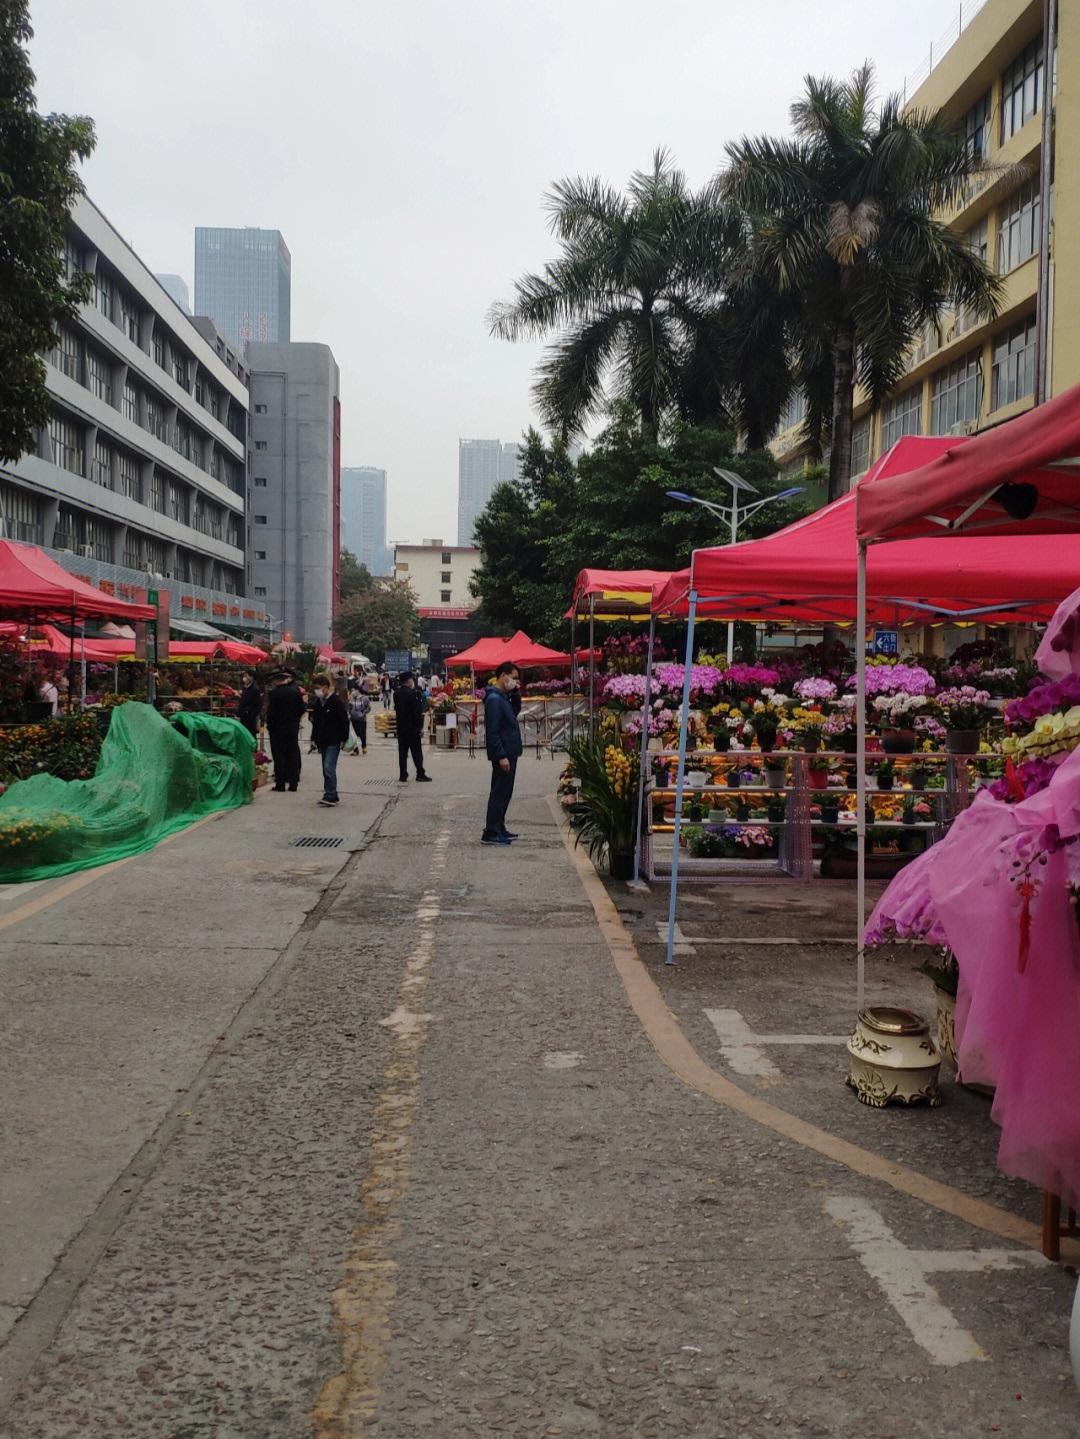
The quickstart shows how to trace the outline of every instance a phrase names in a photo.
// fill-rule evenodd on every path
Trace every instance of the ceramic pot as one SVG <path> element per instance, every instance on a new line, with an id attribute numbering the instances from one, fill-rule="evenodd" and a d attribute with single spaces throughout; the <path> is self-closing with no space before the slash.
<path id="1" fill-rule="evenodd" d="M 893 1102 L 908 1104 L 923 1101 L 934 1107 L 940 1102 L 937 1086 L 941 1055 L 930 1036 L 928 1023 L 909 1010 L 887 1006 L 868 1006 L 859 1012 L 852 1035 L 847 1045 L 851 1065 L 845 1081 L 855 1089 L 860 1102 L 879 1108 Z"/>
<path id="2" fill-rule="evenodd" d="M 932 984 L 936 1008 L 936 1028 L 937 1044 L 943 1058 L 955 1069 L 957 1065 L 955 1038 L 955 1018 L 956 996 L 934 984 Z"/>
<path id="3" fill-rule="evenodd" d="M 767 786 L 774 789 L 783 788 L 786 784 L 786 766 L 766 766 L 765 773 Z"/>
<path id="4" fill-rule="evenodd" d="M 945 747 L 947 752 L 953 754 L 977 754 L 979 746 L 979 730 L 947 729 Z"/>
<path id="5" fill-rule="evenodd" d="M 773 734 L 772 736 L 764 736 L 759 735 L 757 736 L 759 750 L 763 753 L 768 753 L 774 750 L 777 735 Z"/>
<path id="6" fill-rule="evenodd" d="M 910 754 L 914 752 L 917 736 L 915 731 L 906 729 L 889 729 L 883 731 L 880 737 L 882 751 L 892 754 Z"/>
<path id="7" fill-rule="evenodd" d="M 783 823 L 785 815 L 785 806 L 781 803 L 767 806 L 767 817 L 770 822 L 775 823 Z"/>

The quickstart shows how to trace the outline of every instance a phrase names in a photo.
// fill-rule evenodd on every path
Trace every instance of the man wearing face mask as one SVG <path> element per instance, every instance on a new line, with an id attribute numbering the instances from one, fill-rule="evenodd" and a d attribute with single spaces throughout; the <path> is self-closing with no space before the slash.
<path id="1" fill-rule="evenodd" d="M 484 700 L 485 725 L 487 754 L 492 764 L 492 777 L 484 830 L 480 841 L 485 844 L 508 845 L 517 836 L 506 829 L 505 816 L 513 792 L 517 761 L 523 750 L 520 729 L 509 697 L 518 689 L 518 671 L 511 661 L 503 661 L 497 669 L 495 683 L 487 688 Z"/>
<path id="2" fill-rule="evenodd" d="M 333 691 L 329 675 L 321 673 L 314 676 L 315 699 L 311 706 L 312 739 L 322 758 L 324 794 L 318 803 L 325 806 L 336 805 L 339 801 L 337 787 L 336 770 L 339 754 L 350 733 L 348 712 L 341 698 Z"/>

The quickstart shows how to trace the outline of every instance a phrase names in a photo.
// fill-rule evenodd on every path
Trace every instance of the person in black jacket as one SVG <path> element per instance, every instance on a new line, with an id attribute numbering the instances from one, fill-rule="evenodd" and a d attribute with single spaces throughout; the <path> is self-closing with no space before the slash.
<path id="1" fill-rule="evenodd" d="M 238 702 L 237 717 L 253 736 L 257 738 L 262 706 L 262 695 L 251 672 L 245 671 L 241 677 L 243 688 Z"/>
<path id="2" fill-rule="evenodd" d="M 282 669 L 273 674 L 267 705 L 266 724 L 274 767 L 274 789 L 280 792 L 286 788 L 293 792 L 297 790 L 301 767 L 299 728 L 306 709 L 305 703 L 291 671 Z"/>
<path id="3" fill-rule="evenodd" d="M 339 802 L 336 773 L 338 758 L 342 747 L 348 739 L 350 730 L 348 712 L 342 699 L 334 692 L 330 675 L 318 672 L 314 677 L 313 686 L 315 697 L 310 707 L 312 739 L 322 758 L 324 793 L 319 803 L 326 806 L 335 805 Z"/>
<path id="4" fill-rule="evenodd" d="M 422 782 L 431 780 L 424 770 L 422 747 L 423 709 L 421 698 L 415 687 L 415 680 L 412 672 L 404 672 L 394 693 L 395 718 L 401 783 L 408 781 L 407 758 L 411 752 L 416 770 L 416 780 Z"/>
<path id="5" fill-rule="evenodd" d="M 511 697 L 519 688 L 518 671 L 511 661 L 503 661 L 497 669 L 495 683 L 486 688 L 484 700 L 485 728 L 487 754 L 492 764 L 491 785 L 481 843 L 495 845 L 507 845 L 518 836 L 506 828 L 505 817 L 513 792 L 517 761 L 522 753 L 523 747 L 517 716 L 514 711 Z"/>

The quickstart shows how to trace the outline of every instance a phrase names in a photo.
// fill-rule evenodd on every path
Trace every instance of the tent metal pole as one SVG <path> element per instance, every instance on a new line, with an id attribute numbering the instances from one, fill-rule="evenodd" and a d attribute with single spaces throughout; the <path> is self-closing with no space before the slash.
<path id="1" fill-rule="evenodd" d="M 864 1005 L 865 971 L 865 951 L 863 936 L 866 920 L 866 719 L 866 597 L 867 551 L 865 542 L 860 542 L 858 547 L 856 657 L 857 778 L 856 783 L 857 817 L 857 1007 L 860 1012 Z"/>
<path id="2" fill-rule="evenodd" d="M 81 642 L 82 646 L 81 661 L 81 705 L 82 709 L 86 709 L 86 687 L 87 671 L 86 648 L 86 623 L 84 618 L 81 628 Z"/>
<path id="3" fill-rule="evenodd" d="M 74 634 L 76 623 L 76 610 L 73 602 L 71 613 L 71 633 L 69 641 L 69 655 L 67 671 L 68 686 L 67 697 L 67 714 L 71 713 L 74 686 Z"/>
<path id="4" fill-rule="evenodd" d="M 574 744 L 575 734 L 575 699 L 577 687 L 578 667 L 576 655 L 576 628 L 577 600 L 576 592 L 571 612 L 570 629 L 571 673 L 570 720 L 569 732 L 570 736 L 570 743 Z"/>
<path id="5" fill-rule="evenodd" d="M 634 861 L 633 884 L 638 884 L 640 877 L 640 860 L 644 799 L 647 771 L 648 734 L 651 693 L 651 679 L 655 630 L 655 615 L 651 615 L 650 620 L 644 693 L 642 712 L 642 726 L 640 740 L 639 781 Z"/>
<path id="6" fill-rule="evenodd" d="M 665 964 L 673 965 L 674 937 L 676 917 L 679 844 L 685 771 L 694 633 L 697 602 L 697 593 L 692 589 L 689 596 L 689 606 L 684 678 L 679 740 L 672 856 L 669 901 L 668 932 Z"/>
<path id="7" fill-rule="evenodd" d="M 588 701 L 589 706 L 588 721 L 588 738 L 592 742 L 594 731 L 594 707 L 595 673 L 594 627 L 595 615 L 595 594 L 590 596 L 589 631 L 589 678 Z"/>

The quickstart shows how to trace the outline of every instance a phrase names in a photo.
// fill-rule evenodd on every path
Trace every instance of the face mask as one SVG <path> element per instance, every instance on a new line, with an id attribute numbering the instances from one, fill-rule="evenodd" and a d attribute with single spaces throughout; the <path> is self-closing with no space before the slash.
<path id="1" fill-rule="evenodd" d="M 316 692 L 316 696 L 321 700 L 325 700 L 327 697 L 329 692 L 325 689 L 317 689 Z"/>
<path id="2" fill-rule="evenodd" d="M 518 687 L 518 680 L 512 677 L 507 679 L 506 684 L 507 691 L 515 691 Z"/>

